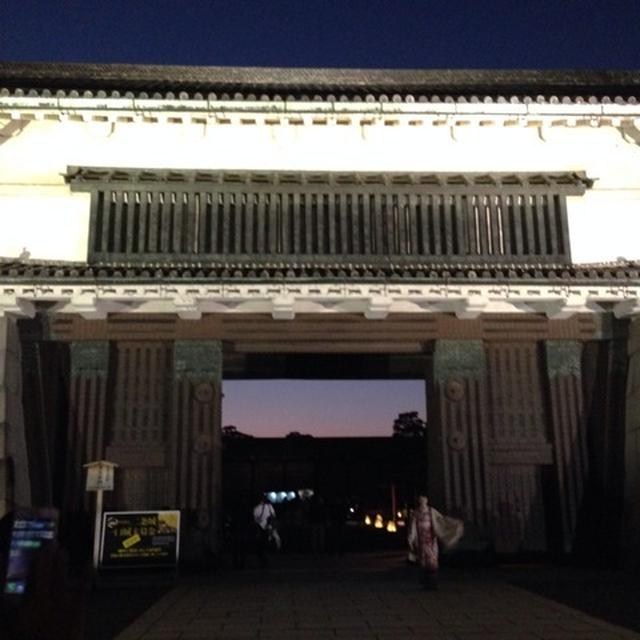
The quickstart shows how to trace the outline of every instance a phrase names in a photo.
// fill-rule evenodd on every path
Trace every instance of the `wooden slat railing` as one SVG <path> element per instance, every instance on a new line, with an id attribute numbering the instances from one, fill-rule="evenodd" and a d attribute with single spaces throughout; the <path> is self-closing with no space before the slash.
<path id="1" fill-rule="evenodd" d="M 495 173 L 492 183 L 480 182 L 470 173 L 460 183 L 440 182 L 425 184 L 417 180 L 404 185 L 383 177 L 382 183 L 370 184 L 363 180 L 344 183 L 329 177 L 323 182 L 302 179 L 299 183 L 218 180 L 210 184 L 191 181 L 173 182 L 167 179 L 152 181 L 86 180 L 69 177 L 73 189 L 91 191 L 90 261 L 230 260 L 266 259 L 288 261 L 318 260 L 375 262 L 409 258 L 422 261 L 570 263 L 566 196 L 584 194 L 586 179 L 562 180 L 522 174 L 517 184 Z"/>

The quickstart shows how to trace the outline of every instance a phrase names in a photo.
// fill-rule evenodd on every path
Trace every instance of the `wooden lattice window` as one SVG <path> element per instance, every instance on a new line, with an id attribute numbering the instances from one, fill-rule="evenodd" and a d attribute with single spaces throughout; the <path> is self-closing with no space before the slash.
<path id="1" fill-rule="evenodd" d="M 363 174 L 176 172 L 73 168 L 66 177 L 74 189 L 91 191 L 90 259 L 97 261 L 120 260 L 265 260 L 379 262 L 388 260 L 526 262 L 571 262 L 565 196 L 583 194 L 590 182 L 581 174 L 514 174 Z"/>

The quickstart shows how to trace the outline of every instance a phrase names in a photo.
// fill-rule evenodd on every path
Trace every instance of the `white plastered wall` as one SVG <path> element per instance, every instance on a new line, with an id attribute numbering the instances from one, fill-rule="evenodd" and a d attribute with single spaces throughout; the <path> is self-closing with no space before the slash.
<path id="1" fill-rule="evenodd" d="M 12 138 L 0 138 L 0 256 L 17 257 L 25 248 L 33 259 L 62 260 L 86 260 L 90 202 L 87 194 L 71 193 L 62 176 L 70 165 L 147 168 L 269 170 L 464 172 L 546 172 L 585 171 L 596 184 L 585 196 L 570 198 L 568 209 L 573 260 L 577 262 L 613 261 L 620 257 L 640 260 L 640 146 L 626 141 L 614 127 L 536 127 L 396 125 L 304 125 L 131 123 L 56 122 L 34 120 Z"/>

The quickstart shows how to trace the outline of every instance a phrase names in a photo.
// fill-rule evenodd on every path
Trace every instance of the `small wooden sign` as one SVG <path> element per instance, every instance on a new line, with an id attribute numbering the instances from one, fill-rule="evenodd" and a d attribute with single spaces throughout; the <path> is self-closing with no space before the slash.
<path id="1" fill-rule="evenodd" d="M 96 461 L 83 465 L 87 470 L 86 487 L 86 491 L 112 491 L 114 488 L 114 470 L 118 465 L 114 463 L 106 461 Z"/>

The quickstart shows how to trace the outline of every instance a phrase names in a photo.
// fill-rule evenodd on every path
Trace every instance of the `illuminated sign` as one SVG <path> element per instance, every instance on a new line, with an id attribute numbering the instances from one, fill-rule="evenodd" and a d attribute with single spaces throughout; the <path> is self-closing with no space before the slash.
<path id="1" fill-rule="evenodd" d="M 25 593 L 33 573 L 33 566 L 40 552 L 55 541 L 57 526 L 57 512 L 53 509 L 33 509 L 16 511 L 11 534 L 6 579 L 4 585 L 4 593 L 14 595 L 21 595 Z"/>
<path id="2" fill-rule="evenodd" d="M 100 565 L 105 568 L 148 567 L 175 566 L 178 560 L 179 545 L 180 511 L 140 511 L 138 512 L 104 512 L 103 517 L 102 537 L 100 549 Z"/>

